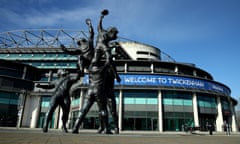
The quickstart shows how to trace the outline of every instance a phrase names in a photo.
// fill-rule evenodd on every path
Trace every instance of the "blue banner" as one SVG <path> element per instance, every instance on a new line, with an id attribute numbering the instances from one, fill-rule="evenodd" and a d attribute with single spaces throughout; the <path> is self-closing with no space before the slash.
<path id="1" fill-rule="evenodd" d="M 172 87 L 188 89 L 195 89 L 211 91 L 224 94 L 225 95 L 230 95 L 230 91 L 229 88 L 216 82 L 205 80 L 200 79 L 183 77 L 179 76 L 159 75 L 155 75 L 129 74 L 122 74 L 120 75 L 121 79 L 121 82 L 119 83 L 118 84 L 115 80 L 115 85 L 124 85 L 135 86 L 133 85 L 140 86 L 153 86 Z M 87 74 L 84 78 L 84 83 L 87 84 L 88 82 L 88 76 Z"/>

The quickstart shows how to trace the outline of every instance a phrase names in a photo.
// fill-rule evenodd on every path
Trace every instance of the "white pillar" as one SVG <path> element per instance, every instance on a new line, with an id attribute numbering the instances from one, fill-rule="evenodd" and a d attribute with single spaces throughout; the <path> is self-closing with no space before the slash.
<path id="1" fill-rule="evenodd" d="M 80 90 L 79 104 L 79 111 L 81 109 L 84 103 L 84 96 L 83 89 Z"/>
<path id="2" fill-rule="evenodd" d="M 174 72 L 177 74 L 178 74 L 178 66 L 175 66 Z"/>
<path id="3" fill-rule="evenodd" d="M 18 104 L 18 115 L 17 128 L 20 128 L 21 127 L 24 120 L 23 121 L 24 118 L 25 106 L 27 94 L 28 93 L 24 90 L 19 93 Z"/>
<path id="4" fill-rule="evenodd" d="M 124 65 L 124 73 L 127 73 L 128 69 L 128 66 L 126 62 Z"/>
<path id="5" fill-rule="evenodd" d="M 193 93 L 193 100 L 192 98 L 193 103 L 193 107 L 194 121 L 195 127 L 198 127 L 199 125 L 198 109 L 197 97 L 196 93 Z"/>
<path id="6" fill-rule="evenodd" d="M 162 106 L 163 108 L 162 99 L 162 94 L 160 89 L 158 92 L 158 124 L 159 132 L 163 132 L 163 111 Z"/>
<path id="7" fill-rule="evenodd" d="M 34 111 L 33 109 L 32 113 L 32 117 L 30 125 L 30 128 L 36 128 L 37 126 L 39 116 L 40 108 L 40 103 L 41 105 L 40 101 L 41 97 L 39 96 L 32 96 L 34 97 L 32 102 L 33 102 Z"/>
<path id="8" fill-rule="evenodd" d="M 154 64 L 152 63 L 150 67 L 151 69 L 151 73 L 154 73 Z"/>
<path id="9" fill-rule="evenodd" d="M 32 105 L 32 101 L 31 103 L 32 99 L 31 97 L 26 91 L 24 106 L 23 105 L 22 120 L 21 127 L 30 127 L 31 115 L 32 117 L 31 113 L 33 109 L 31 105 Z"/>
<path id="10" fill-rule="evenodd" d="M 66 124 L 66 127 L 69 128 L 70 128 L 70 121 L 71 123 L 70 119 L 71 121 L 72 109 L 72 103 L 73 99 L 74 98 L 70 97 L 70 102 L 71 100 L 70 107 L 68 117 Z"/>
<path id="11" fill-rule="evenodd" d="M 63 125 L 62 119 L 63 113 L 63 111 L 60 107 L 59 105 L 59 110 L 58 123 L 58 129 L 62 129 Z"/>
<path id="12" fill-rule="evenodd" d="M 231 119 L 232 119 L 231 122 L 232 131 L 235 132 L 239 131 L 238 130 L 237 126 L 236 115 L 234 107 L 231 100 L 230 101 L 230 107 L 232 116 Z"/>
<path id="13" fill-rule="evenodd" d="M 58 126 L 61 119 L 59 118 L 60 112 L 60 107 L 58 106 L 55 111 L 54 120 L 54 124 L 53 128 L 58 129 Z M 50 120 L 50 122 L 51 122 L 51 121 Z"/>
<path id="14" fill-rule="evenodd" d="M 217 106 L 218 114 L 216 120 L 216 131 L 222 131 L 223 120 L 222 109 L 221 100 L 219 95 L 217 98 Z"/>
<path id="15" fill-rule="evenodd" d="M 119 93 L 119 107 L 118 118 L 118 122 L 119 130 L 122 131 L 122 125 L 123 111 L 123 97 L 122 90 L 120 90 Z"/>

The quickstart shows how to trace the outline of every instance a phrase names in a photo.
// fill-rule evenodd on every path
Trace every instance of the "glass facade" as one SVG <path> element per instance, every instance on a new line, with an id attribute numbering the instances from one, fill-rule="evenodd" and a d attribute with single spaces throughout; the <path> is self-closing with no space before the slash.
<path id="1" fill-rule="evenodd" d="M 158 124 L 159 120 L 158 103 L 158 90 L 148 90 L 132 89 L 130 90 L 122 90 L 122 121 L 122 130 L 135 130 L 158 131 L 160 126 Z M 193 127 L 195 126 L 193 114 L 193 92 L 161 90 L 162 98 L 162 103 L 163 131 L 183 131 L 183 126 Z M 216 126 L 217 107 L 216 96 L 202 93 L 197 93 L 197 103 L 200 131 L 207 131 L 210 123 Z M 94 103 L 84 120 L 82 126 L 83 129 L 96 129 L 99 127 L 98 108 L 96 103 Z M 72 98 L 71 109 L 72 109 L 68 127 L 71 128 L 73 127 L 74 123 L 78 117 L 81 100 L 79 92 Z M 41 112 L 39 118 L 39 127 L 42 127 L 46 112 L 49 106 L 50 96 L 43 96 L 41 102 Z M 115 89 L 115 93 L 118 113 L 119 113 L 119 105 L 121 100 L 119 96 L 121 91 Z M 229 110 L 229 105 L 225 99 L 220 100 L 224 111 Z M 109 112 L 109 123 L 111 128 L 114 128 L 114 123 L 111 115 Z M 50 127 L 53 128 L 54 124 L 54 115 Z M 86 90 L 83 90 L 83 95 L 85 94 Z"/>
<path id="2" fill-rule="evenodd" d="M 89 129 L 97 129 L 99 126 L 98 109 L 97 105 L 95 102 L 92 107 L 91 107 L 84 120 L 82 126 L 82 128 Z M 74 125 L 74 121 L 75 122 L 79 115 L 79 111 L 80 103 L 82 97 L 80 97 L 80 93 L 75 93 L 74 97 L 72 99 L 71 106 L 72 110 L 70 119 L 69 126 L 71 129 Z M 83 92 L 83 97 L 86 93 L 86 90 L 82 90 Z"/>
<path id="3" fill-rule="evenodd" d="M 193 110 L 192 93 L 188 92 L 172 91 L 162 91 L 163 115 L 163 130 L 166 131 L 182 131 L 183 125 L 194 126 L 193 115 Z"/>
<path id="4" fill-rule="evenodd" d="M 208 126 L 210 123 L 214 125 L 216 125 L 217 108 L 216 97 L 213 96 L 213 95 L 198 93 L 197 96 L 199 116 L 199 120 L 200 128 L 202 131 L 206 131 L 208 130 Z"/>
<path id="5" fill-rule="evenodd" d="M 18 111 L 18 95 L 16 93 L 4 92 L 0 92 L 0 126 L 5 127 L 15 127 L 17 123 Z"/>
<path id="6" fill-rule="evenodd" d="M 158 95 L 157 91 L 145 90 L 124 90 L 123 93 L 123 130 L 157 130 L 158 128 Z"/>
<path id="7" fill-rule="evenodd" d="M 43 62 L 45 63 L 41 62 L 28 62 L 25 64 L 29 64 L 36 67 L 41 68 L 49 68 L 47 69 L 56 68 L 60 69 L 65 68 L 76 68 L 76 64 L 75 60 L 74 62 L 69 62 L 63 61 L 61 62 Z"/>
<path id="8" fill-rule="evenodd" d="M 227 98 L 221 98 L 222 112 L 223 116 L 223 120 L 228 123 L 231 123 L 231 117 L 232 113 L 230 107 L 230 105 Z"/>
<path id="9" fill-rule="evenodd" d="M 40 112 L 39 116 L 38 123 L 37 127 L 40 128 L 42 128 L 44 124 L 46 112 L 48 111 L 50 102 L 51 96 L 42 96 L 41 99 Z M 53 128 L 54 127 L 55 113 L 55 111 L 53 114 L 51 123 L 49 124 L 49 128 Z"/>
<path id="10" fill-rule="evenodd" d="M 72 112 L 71 113 L 71 117 L 69 119 L 69 127 L 72 128 L 73 128 L 74 123 L 78 117 L 79 111 L 80 99 L 81 101 L 80 96 L 78 92 L 76 95 L 75 94 L 73 98 L 72 96 L 71 106 Z"/>
<path id="11" fill-rule="evenodd" d="M 76 68 L 76 64 L 77 56 L 74 56 L 63 53 L 33 53 L 35 54 L 28 53 L 22 54 L 15 53 L 11 54 L 0 54 L 0 57 L 5 58 L 9 60 L 13 60 L 20 59 L 24 62 L 23 63 L 40 68 L 45 68 L 49 69 L 56 68 Z M 40 61 L 44 59 L 44 63 L 43 61 Z"/>
<path id="12" fill-rule="evenodd" d="M 213 96 L 205 94 L 198 94 L 197 98 L 198 100 L 199 113 L 204 114 L 217 114 L 217 107 L 216 98 Z"/>
<path id="13" fill-rule="evenodd" d="M 122 107 L 123 107 L 122 129 L 125 130 L 158 130 L 158 99 L 157 95 L 158 95 L 157 91 L 141 90 L 123 90 L 123 103 Z M 99 127 L 98 108 L 96 102 L 91 108 L 86 117 L 84 120 L 83 125 L 82 127 L 86 129 L 96 129 Z M 75 110 L 71 112 L 70 127 L 72 127 L 74 122 L 77 118 L 79 113 L 79 110 Z M 117 112 L 119 113 L 119 90 L 116 90 L 115 92 L 117 108 Z M 111 129 L 112 127 L 113 129 L 114 125 L 113 119 L 110 113 L 109 114 L 109 122 Z M 79 98 L 74 98 L 73 102 L 74 101 L 79 104 Z M 75 105 L 72 102 L 72 106 Z"/>
<path id="14" fill-rule="evenodd" d="M 230 111 L 230 105 L 227 99 L 226 98 L 222 98 L 221 100 L 222 110 L 225 111 Z"/>
<path id="15" fill-rule="evenodd" d="M 37 60 L 41 59 L 48 60 L 76 60 L 77 58 L 77 56 L 74 56 L 63 53 L 27 53 L 23 54 L 15 53 L 10 54 L 6 53 L 1 53 L 0 56 L 3 58 L 9 59 L 12 60 L 10 59 L 16 60 L 14 59 L 28 60 L 32 61 L 33 60 Z"/>

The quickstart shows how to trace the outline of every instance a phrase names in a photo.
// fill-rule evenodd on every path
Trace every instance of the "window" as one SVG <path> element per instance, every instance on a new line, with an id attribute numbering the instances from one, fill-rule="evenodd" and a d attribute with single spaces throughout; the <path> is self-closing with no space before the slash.
<path id="1" fill-rule="evenodd" d="M 173 105 L 188 106 L 192 106 L 192 97 L 191 93 L 185 92 L 168 91 L 163 91 L 163 104 L 166 105 Z"/>
<path id="2" fill-rule="evenodd" d="M 41 107 L 43 107 L 48 108 L 49 106 L 51 97 L 49 97 L 43 96 L 41 102 Z"/>
<path id="3" fill-rule="evenodd" d="M 149 52 L 141 51 L 137 51 L 137 54 L 149 55 Z"/>
<path id="4" fill-rule="evenodd" d="M 215 97 L 212 97 L 208 95 L 202 96 L 204 95 L 198 95 L 197 99 L 198 97 L 198 106 L 201 107 L 216 108 L 216 102 Z"/>
<path id="5" fill-rule="evenodd" d="M 123 104 L 124 110 L 123 123 L 123 129 L 126 130 L 157 130 L 158 124 L 158 95 L 157 91 L 151 90 L 124 90 L 123 93 Z"/>

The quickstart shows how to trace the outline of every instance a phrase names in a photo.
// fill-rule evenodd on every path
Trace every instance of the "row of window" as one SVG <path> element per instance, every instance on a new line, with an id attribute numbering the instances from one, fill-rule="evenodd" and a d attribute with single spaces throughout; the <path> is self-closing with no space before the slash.
<path id="1" fill-rule="evenodd" d="M 66 68 L 64 69 L 71 68 L 76 68 L 76 62 L 66 62 L 62 61 L 64 62 L 46 62 L 48 63 L 44 62 L 29 62 L 25 63 L 28 64 L 32 66 L 34 66 L 40 68 L 46 68 L 50 69 L 53 68 L 62 69 Z"/>
<path id="2" fill-rule="evenodd" d="M 143 51 L 138 51 L 135 53 L 145 55 L 149 55 L 159 58 L 159 55 L 156 54 L 151 52 Z"/>
<path id="3" fill-rule="evenodd" d="M 71 62 L 77 60 L 77 56 L 73 56 L 65 53 L 39 53 L 33 54 L 29 53 L 21 54 L 14 53 L 10 54 L 2 53 L 1 52 L 0 57 L 5 59 L 12 60 L 29 61 L 28 63 L 33 66 L 35 66 L 39 68 L 46 68 L 50 69 L 55 68 L 76 68 L 76 62 Z M 190 75 L 201 77 L 208 77 L 211 79 L 205 72 L 201 72 L 199 71 L 195 72 L 191 69 L 181 66 L 181 68 L 177 68 L 177 70 L 175 65 L 170 65 L 161 64 L 161 65 L 154 67 L 154 72 L 165 73 L 177 73 L 181 74 Z M 137 65 L 131 66 L 131 64 L 128 64 L 128 70 L 129 72 L 133 71 L 146 72 L 151 72 L 151 66 L 143 65 L 144 66 L 139 66 L 139 62 Z M 125 64 L 124 65 L 120 65 L 117 67 L 121 70 L 119 71 L 124 71 Z M 47 62 L 47 60 L 51 61 L 56 60 L 62 60 L 59 62 Z M 35 61 L 40 61 L 38 60 L 43 60 L 46 62 L 32 62 Z M 139 54 L 144 54 L 147 52 L 139 52 Z M 61 62 L 63 61 L 69 61 L 67 62 Z M 149 54 L 153 55 L 152 53 Z M 63 63 L 65 64 L 60 64 Z"/>
<path id="4" fill-rule="evenodd" d="M 17 105 L 18 103 L 18 95 L 15 93 L 1 92 L 0 93 L 0 104 L 4 104 Z"/>
<path id="5" fill-rule="evenodd" d="M 140 91 L 142 90 L 134 91 L 130 91 L 126 90 L 123 94 L 124 100 L 123 98 L 123 103 L 126 105 L 157 105 L 158 103 L 157 91 Z M 162 91 L 162 97 L 163 105 L 188 106 L 192 106 L 193 104 L 192 97 L 191 93 L 186 92 L 166 91 Z M 199 107 L 204 108 L 209 108 L 216 109 L 217 105 L 215 97 L 212 97 L 208 95 L 204 96 L 199 94 L 197 97 L 197 102 Z M 43 97 L 42 102 L 42 107 L 48 107 L 49 105 L 50 98 L 48 97 Z M 224 110 L 229 110 L 230 106 L 228 102 L 224 100 L 222 100 L 222 106 Z M 76 98 L 72 101 L 72 106 L 78 106 L 80 101 L 80 97 Z M 115 91 L 117 105 L 118 103 L 119 105 L 119 96 L 118 98 L 119 93 Z"/>
<path id="6" fill-rule="evenodd" d="M 70 60 L 75 60 L 78 58 L 75 56 L 70 55 L 63 53 L 48 53 L 32 54 L 5 54 L 4 53 L 0 54 L 1 59 L 2 58 L 11 59 L 17 60 L 15 59 L 28 60 L 42 60 L 40 59 L 49 60 L 54 60 L 52 59 L 60 60 L 58 59 L 63 60 L 63 59 Z"/>

